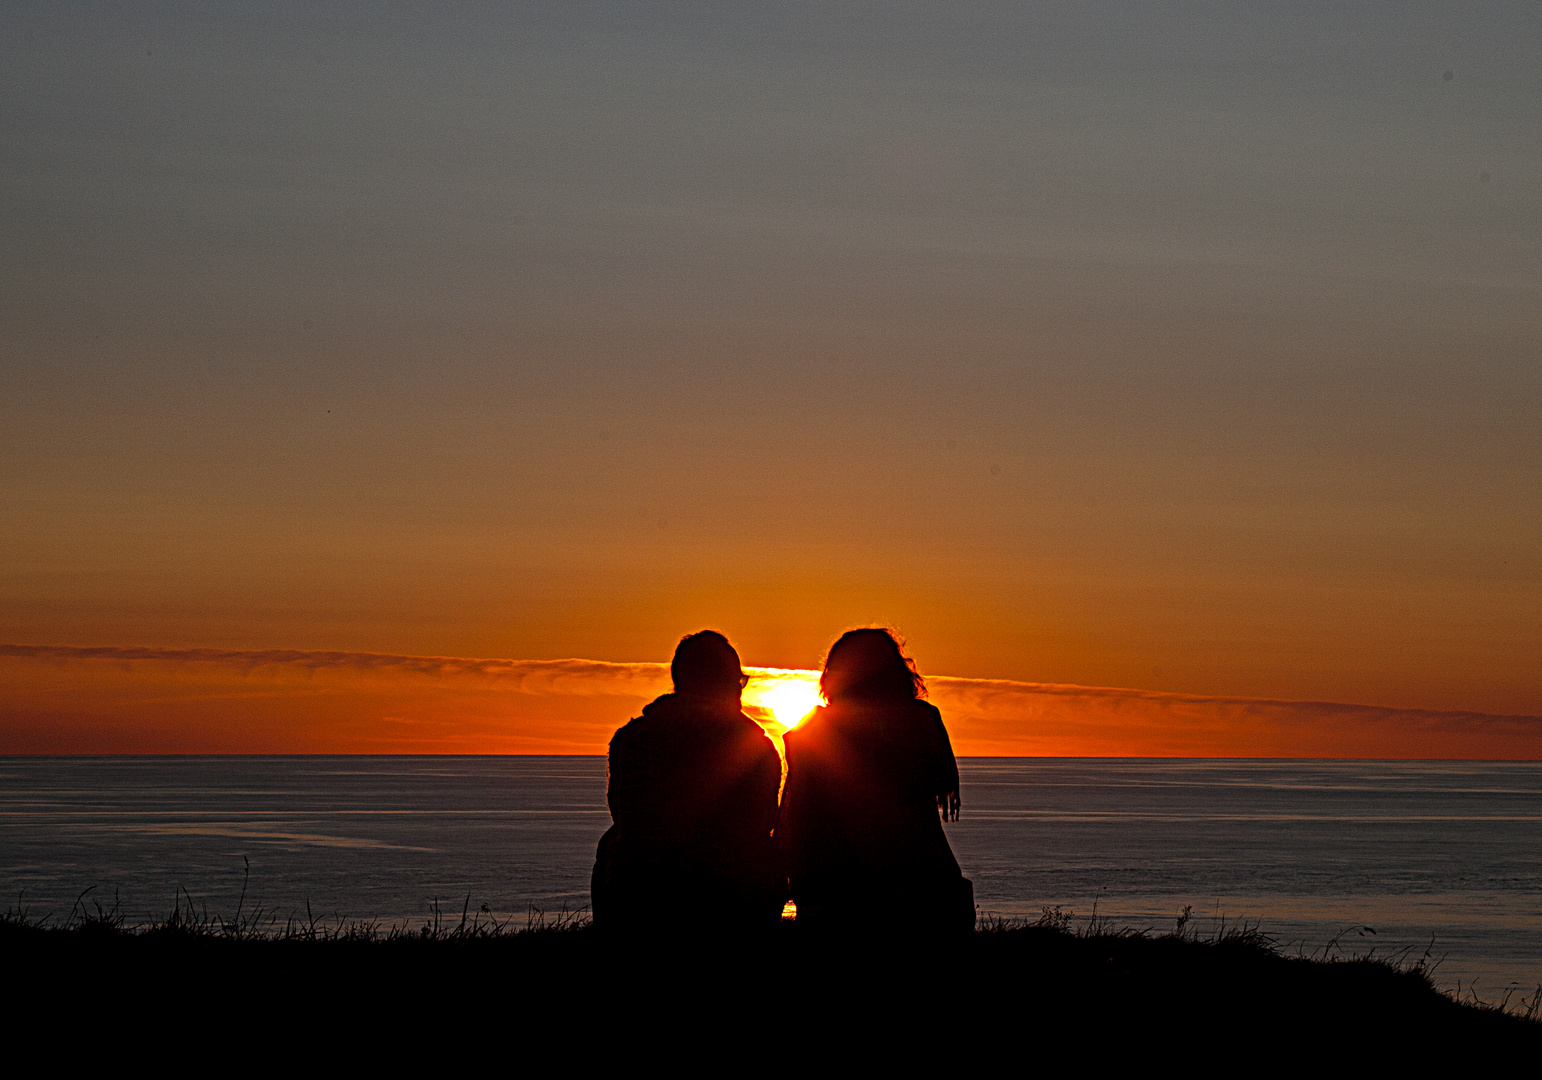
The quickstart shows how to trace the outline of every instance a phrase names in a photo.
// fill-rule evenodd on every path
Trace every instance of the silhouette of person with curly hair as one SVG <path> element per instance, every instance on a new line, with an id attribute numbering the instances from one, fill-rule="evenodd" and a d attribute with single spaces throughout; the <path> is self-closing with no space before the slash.
<path id="1" fill-rule="evenodd" d="M 799 923 L 822 929 L 840 922 L 870 927 L 896 924 L 959 932 L 974 927 L 973 885 L 963 876 L 942 828 L 943 819 L 958 819 L 960 774 L 938 709 L 921 699 L 925 683 L 890 631 L 873 628 L 846 632 L 829 651 L 820 685 L 827 703 L 784 737 L 787 771 L 776 837 L 785 859 Z"/>

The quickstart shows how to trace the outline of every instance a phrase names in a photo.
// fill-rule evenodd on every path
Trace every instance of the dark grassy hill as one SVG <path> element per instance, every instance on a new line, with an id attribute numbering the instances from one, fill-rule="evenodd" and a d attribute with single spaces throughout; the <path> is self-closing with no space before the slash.
<path id="1" fill-rule="evenodd" d="M 753 1045 L 760 1065 L 809 1053 L 865 1060 L 1047 1063 L 1046 1054 L 1087 1059 L 1215 1060 L 1261 1066 L 1353 1050 L 1390 1062 L 1542 1050 L 1536 998 L 1502 1009 L 1458 1002 L 1436 990 L 1424 968 L 1365 959 L 1315 960 L 1286 956 L 1250 928 L 1210 938 L 1074 929 L 1063 921 L 988 927 L 961 939 L 931 940 L 897 932 L 872 933 L 859 919 L 839 938 L 813 938 L 791 923 L 753 940 L 696 935 L 686 926 L 665 928 L 651 941 L 613 941 L 578 919 L 514 929 L 476 916 L 410 931 L 198 919 L 179 912 L 160 926 L 128 930 L 106 914 L 49 927 L 14 916 L 0 920 L 0 959 L 9 1001 L 3 1013 L 12 1032 L 129 1056 L 170 1052 L 203 1055 L 304 1052 L 323 1056 L 440 1055 L 515 1041 L 508 1053 L 533 1057 L 729 1052 Z"/>

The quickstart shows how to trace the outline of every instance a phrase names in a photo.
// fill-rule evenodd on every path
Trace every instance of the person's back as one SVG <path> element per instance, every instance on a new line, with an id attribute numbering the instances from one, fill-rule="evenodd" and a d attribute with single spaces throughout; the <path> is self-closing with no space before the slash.
<path id="1" fill-rule="evenodd" d="M 771 834 L 776 818 L 781 769 L 776 749 L 762 729 L 739 710 L 743 681 L 737 655 L 721 635 L 706 631 L 683 640 L 673 666 L 677 691 L 659 698 L 614 735 L 610 745 L 607 799 L 614 824 L 601 840 L 592 882 L 593 911 L 598 927 L 635 929 L 681 923 L 694 926 L 772 924 L 781 910 L 785 888 Z"/>
<path id="2" fill-rule="evenodd" d="M 841 685 L 841 673 L 823 682 L 831 702 L 784 737 L 788 772 L 776 838 L 785 855 L 799 922 L 814 926 L 873 925 L 902 921 L 944 929 L 966 929 L 974 924 L 971 884 L 963 878 L 942 828 L 940 812 L 956 815 L 959 784 L 956 762 L 939 712 L 916 696 L 920 679 L 906 666 L 904 676 L 915 688 Z M 884 631 L 855 631 L 857 648 L 832 649 L 827 675 L 843 659 L 860 666 L 865 648 L 885 664 L 906 663 L 892 638 Z"/>

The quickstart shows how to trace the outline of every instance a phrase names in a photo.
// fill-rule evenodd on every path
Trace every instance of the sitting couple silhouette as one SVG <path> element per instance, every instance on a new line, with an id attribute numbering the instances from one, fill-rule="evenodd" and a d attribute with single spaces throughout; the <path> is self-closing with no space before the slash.
<path id="1" fill-rule="evenodd" d="M 907 928 L 965 932 L 976 922 L 972 886 L 962 875 L 942 828 L 942 819 L 958 820 L 959 782 L 956 762 L 938 709 L 923 700 L 925 683 L 890 631 L 872 628 L 848 631 L 830 649 L 819 684 L 826 704 L 785 735 L 786 781 L 781 785 L 781 761 L 772 740 L 741 710 L 741 694 L 749 680 L 731 643 L 715 630 L 692 634 L 680 641 L 671 664 L 674 692 L 660 697 L 614 734 L 609 747 L 607 800 L 614 824 L 600 840 L 591 885 L 593 920 L 601 930 L 653 931 L 681 927 L 746 930 L 776 926 L 787 898 L 794 901 L 800 926 L 822 931 L 836 926 L 878 929 L 903 923 Z"/>

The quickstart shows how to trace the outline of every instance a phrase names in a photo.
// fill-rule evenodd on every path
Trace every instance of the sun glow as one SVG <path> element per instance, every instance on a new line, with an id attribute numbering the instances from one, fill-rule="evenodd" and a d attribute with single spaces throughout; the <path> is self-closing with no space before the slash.
<path id="1" fill-rule="evenodd" d="M 754 694 L 757 704 L 771 712 L 777 723 L 790 730 L 795 727 L 821 704 L 816 673 L 810 673 L 806 676 L 798 675 L 774 679 Z"/>

